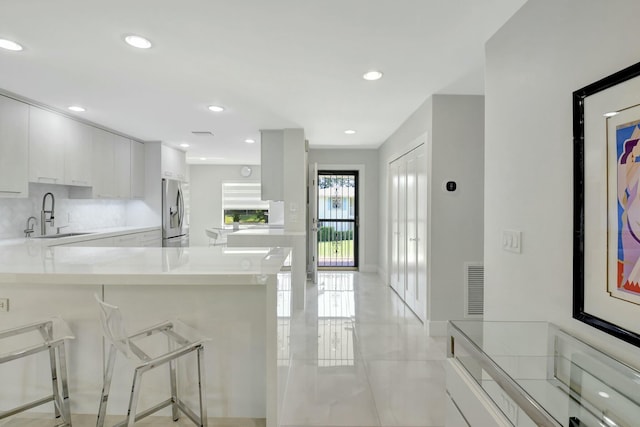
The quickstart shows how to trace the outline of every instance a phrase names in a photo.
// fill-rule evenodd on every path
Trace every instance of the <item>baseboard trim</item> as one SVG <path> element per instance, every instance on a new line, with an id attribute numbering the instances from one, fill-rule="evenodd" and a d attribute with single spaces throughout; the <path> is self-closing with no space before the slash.
<path id="1" fill-rule="evenodd" d="M 361 272 L 372 273 L 377 273 L 377 265 L 367 264 L 359 267 L 359 269 Z"/>
<path id="2" fill-rule="evenodd" d="M 382 268 L 384 267 L 377 266 L 377 271 L 378 275 L 383 283 L 388 284 L 389 284 L 389 277 L 388 277 L 386 269 Z"/>
<path id="3" fill-rule="evenodd" d="M 447 335 L 447 329 L 448 321 L 428 321 L 428 335 L 434 337 L 442 337 Z"/>

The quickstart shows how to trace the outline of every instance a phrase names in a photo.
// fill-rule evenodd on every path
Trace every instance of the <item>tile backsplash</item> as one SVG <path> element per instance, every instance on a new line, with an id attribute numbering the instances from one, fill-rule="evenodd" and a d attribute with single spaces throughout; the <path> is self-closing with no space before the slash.
<path id="1" fill-rule="evenodd" d="M 125 226 L 127 218 L 127 200 L 83 199 L 69 199 L 68 187 L 56 185 L 29 183 L 29 198 L 22 199 L 0 198 L 0 238 L 10 238 L 23 237 L 27 218 L 34 215 L 37 219 L 37 224 L 34 228 L 34 235 L 40 235 L 40 215 L 43 197 L 48 192 L 53 193 L 55 198 L 55 227 L 69 225 L 60 232 L 78 231 L 99 228 Z M 55 233 L 55 228 L 49 228 L 48 234 Z M 47 199 L 47 209 L 50 209 L 50 200 Z"/>

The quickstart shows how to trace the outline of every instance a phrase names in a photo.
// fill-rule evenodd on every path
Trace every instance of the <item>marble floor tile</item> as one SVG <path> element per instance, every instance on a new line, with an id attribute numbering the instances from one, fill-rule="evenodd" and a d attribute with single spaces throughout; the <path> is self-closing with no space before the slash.
<path id="1" fill-rule="evenodd" d="M 291 341 L 292 366 L 280 424 L 285 427 L 320 426 L 444 426 L 445 381 L 442 362 L 446 356 L 446 339 L 429 337 L 424 326 L 389 287 L 381 282 L 377 275 L 349 272 L 323 273 L 319 275 L 318 285 L 309 284 L 307 291 L 307 304 L 305 312 L 294 315 L 291 322 Z"/>
<path id="2" fill-rule="evenodd" d="M 445 376 L 443 361 L 367 361 L 368 374 L 378 413 L 382 426 L 444 426 L 446 396 L 445 389 Z"/>
<path id="3" fill-rule="evenodd" d="M 281 425 L 310 426 L 380 426 L 364 364 L 362 360 L 342 360 L 343 365 L 331 366 L 319 366 L 317 361 L 294 361 L 291 367 L 290 376 L 281 417 Z"/>
<path id="4" fill-rule="evenodd" d="M 429 337 L 423 325 L 383 324 L 366 324 L 356 323 L 355 330 L 363 359 L 370 360 L 441 360 L 446 357 L 446 348 L 445 341 Z"/>

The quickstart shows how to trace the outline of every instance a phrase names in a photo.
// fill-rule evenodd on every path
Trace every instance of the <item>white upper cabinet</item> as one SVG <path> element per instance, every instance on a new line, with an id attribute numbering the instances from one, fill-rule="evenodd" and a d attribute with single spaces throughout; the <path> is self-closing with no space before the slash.
<path id="1" fill-rule="evenodd" d="M 115 197 L 120 198 L 131 198 L 131 141 L 128 139 L 117 135 L 113 135 L 114 156 L 115 160 L 114 167 L 115 193 Z"/>
<path id="2" fill-rule="evenodd" d="M 145 151 L 144 144 L 135 141 L 131 141 L 131 198 L 139 199 L 143 199 L 145 195 Z"/>
<path id="3" fill-rule="evenodd" d="M 92 127 L 88 125 L 72 120 L 67 120 L 67 137 L 65 145 L 64 160 L 64 184 L 76 186 L 92 186 Z"/>
<path id="4" fill-rule="evenodd" d="M 113 142 L 113 134 L 98 128 L 92 128 L 93 140 L 92 148 L 93 184 L 93 197 L 98 198 L 115 198 L 116 194 L 114 178 L 115 152 Z"/>
<path id="5" fill-rule="evenodd" d="M 64 184 L 64 159 L 68 125 L 66 117 L 30 105 L 29 136 L 29 181 L 53 184 Z"/>
<path id="6" fill-rule="evenodd" d="M 28 197 L 28 140 L 29 106 L 24 103 L 0 96 L 0 197 Z"/>
<path id="7" fill-rule="evenodd" d="M 186 154 L 182 151 L 163 145 L 161 147 L 161 159 L 162 177 L 167 178 L 176 179 L 182 181 L 186 181 Z"/>
<path id="8" fill-rule="evenodd" d="M 131 198 L 131 140 L 101 129 L 93 128 L 93 188 L 92 197 L 97 198 Z"/>

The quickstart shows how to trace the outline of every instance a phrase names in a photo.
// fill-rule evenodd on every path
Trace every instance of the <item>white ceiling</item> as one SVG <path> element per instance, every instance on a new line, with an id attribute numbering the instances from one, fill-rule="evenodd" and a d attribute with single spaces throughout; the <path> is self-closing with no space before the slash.
<path id="1" fill-rule="evenodd" d="M 0 51 L 0 88 L 61 110 L 75 103 L 88 109 L 77 116 L 143 140 L 160 140 L 172 145 L 188 142 L 187 156 L 191 163 L 199 163 L 198 157 L 208 157 L 207 163 L 259 164 L 259 143 L 249 145 L 243 141 L 249 137 L 259 141 L 259 129 L 302 127 L 312 147 L 351 147 L 376 148 L 389 137 L 426 98 L 435 93 L 463 94 L 483 94 L 484 43 L 526 0 L 131 0 L 85 1 L 73 0 L 3 0 L 0 16 L 0 36 L 23 44 L 24 52 Z M 123 36 L 132 33 L 145 36 L 155 44 L 150 50 L 137 50 L 123 43 Z M 371 69 L 381 70 L 385 76 L 377 82 L 363 81 L 362 74 Z M 213 113 L 206 109 L 211 104 L 226 106 L 224 113 Z M 193 136 L 191 131 L 213 131 L 214 137 Z M 356 129 L 356 135 L 344 135 L 345 129 Z"/>

